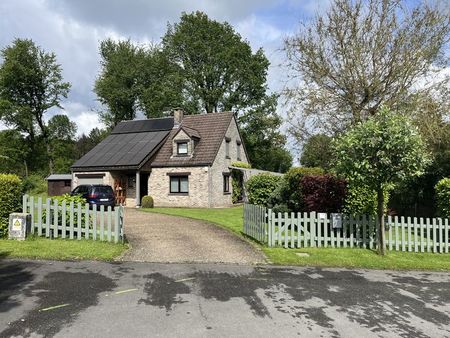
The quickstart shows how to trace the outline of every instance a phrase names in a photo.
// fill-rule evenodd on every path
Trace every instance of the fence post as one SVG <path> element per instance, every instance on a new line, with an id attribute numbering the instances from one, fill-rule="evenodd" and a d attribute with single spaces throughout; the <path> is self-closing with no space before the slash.
<path id="1" fill-rule="evenodd" d="M 310 212 L 309 216 L 310 220 L 310 227 L 311 225 L 310 232 L 310 243 L 311 247 L 315 247 L 316 245 L 316 241 L 315 243 L 316 237 L 316 213 L 314 212 Z"/>
<path id="2" fill-rule="evenodd" d="M 31 215 L 31 234 L 34 234 L 34 228 L 35 214 L 35 210 L 34 197 L 32 196 L 30 196 L 30 202 L 29 200 L 30 208 L 29 212 Z"/>
<path id="3" fill-rule="evenodd" d="M 46 237 L 50 237 L 50 232 L 51 214 L 51 199 L 49 198 L 47 198 L 46 207 Z"/>
<path id="4" fill-rule="evenodd" d="M 66 223 L 67 225 L 66 212 L 67 208 L 66 204 L 66 200 L 63 200 L 62 203 L 62 222 L 61 226 L 62 228 L 62 232 L 61 234 L 62 238 L 66 238 Z"/>
<path id="5" fill-rule="evenodd" d="M 119 235 L 120 231 L 119 232 L 120 222 L 120 218 L 119 211 L 116 207 L 114 211 L 115 215 L 115 223 L 114 242 L 117 243 L 118 243 L 119 239 Z"/>
<path id="6" fill-rule="evenodd" d="M 58 212 L 59 211 L 58 200 L 56 199 L 54 199 L 53 204 L 54 208 L 53 227 L 53 237 L 56 238 L 58 237 L 58 225 L 59 221 Z"/>
<path id="7" fill-rule="evenodd" d="M 22 203 L 22 211 L 23 213 L 27 213 L 27 204 L 28 196 L 26 193 L 24 196 L 23 194 Z"/>

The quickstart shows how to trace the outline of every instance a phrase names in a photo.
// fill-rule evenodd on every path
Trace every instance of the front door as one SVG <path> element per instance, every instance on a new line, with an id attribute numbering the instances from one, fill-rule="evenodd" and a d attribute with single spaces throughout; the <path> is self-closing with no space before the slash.
<path id="1" fill-rule="evenodd" d="M 140 196 L 141 198 L 144 196 L 148 195 L 148 185 L 149 173 L 141 172 L 140 175 Z"/>

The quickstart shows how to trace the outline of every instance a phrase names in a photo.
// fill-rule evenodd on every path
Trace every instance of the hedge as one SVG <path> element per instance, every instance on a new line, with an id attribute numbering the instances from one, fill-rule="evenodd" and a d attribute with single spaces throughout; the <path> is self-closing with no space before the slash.
<path id="1" fill-rule="evenodd" d="M 304 209 L 302 194 L 301 189 L 301 181 L 303 177 L 308 176 L 314 176 L 323 175 L 325 171 L 321 168 L 313 167 L 292 167 L 284 176 L 284 182 L 280 191 L 280 199 L 285 202 L 288 209 L 292 211 L 299 211 Z"/>
<path id="2" fill-rule="evenodd" d="M 310 176 L 309 175 L 303 177 L 301 181 L 301 188 L 304 205 L 304 211 L 308 212 L 313 211 L 330 213 L 333 212 L 341 212 L 343 208 L 346 192 L 346 182 L 345 180 L 332 175 Z"/>
<path id="3" fill-rule="evenodd" d="M 450 178 L 443 178 L 436 184 L 435 188 L 437 207 L 437 211 L 439 216 L 445 218 L 450 218 Z"/>
<path id="4" fill-rule="evenodd" d="M 22 182 L 20 178 L 16 175 L 10 174 L 0 174 L 0 237 L 6 236 L 8 232 L 9 214 L 13 212 L 21 211 L 22 191 Z"/>
<path id="5" fill-rule="evenodd" d="M 282 180 L 282 176 L 277 176 L 267 173 L 263 173 L 251 177 L 247 182 L 246 185 L 249 203 L 259 205 L 268 206 L 269 199 L 274 190 L 276 190 L 278 186 Z"/>
<path id="6" fill-rule="evenodd" d="M 348 187 L 346 196 L 345 201 L 344 212 L 348 214 L 357 215 L 377 215 L 377 195 L 375 191 L 373 191 L 366 187 L 362 186 L 354 186 L 350 184 Z"/>
<path id="7" fill-rule="evenodd" d="M 59 196 L 54 196 L 50 197 L 52 205 L 54 205 L 54 201 L 57 200 L 58 206 L 62 207 L 64 200 L 66 204 L 66 217 L 67 223 L 70 219 L 71 213 L 69 207 L 72 201 L 76 210 L 78 204 L 80 203 L 84 209 L 87 200 L 80 195 L 76 195 L 64 194 Z M 42 211 L 42 222 L 46 223 L 46 212 L 45 207 Z M 78 213 L 74 211 L 73 215 L 74 219 L 74 224 L 78 224 Z M 62 212 L 58 212 L 58 223 L 62 225 Z M 84 212 L 82 212 L 81 219 L 82 224 L 85 224 L 86 217 Z M 45 201 L 42 202 L 45 204 Z M 92 222 L 92 219 L 89 221 Z"/>

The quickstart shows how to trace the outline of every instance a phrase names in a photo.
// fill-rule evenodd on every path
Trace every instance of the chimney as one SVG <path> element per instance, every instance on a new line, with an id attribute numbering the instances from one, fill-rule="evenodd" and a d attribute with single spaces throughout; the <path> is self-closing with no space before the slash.
<path id="1" fill-rule="evenodd" d="M 174 120 L 174 128 L 178 128 L 178 126 L 182 123 L 183 117 L 184 114 L 183 109 L 179 108 L 174 108 L 173 112 Z"/>

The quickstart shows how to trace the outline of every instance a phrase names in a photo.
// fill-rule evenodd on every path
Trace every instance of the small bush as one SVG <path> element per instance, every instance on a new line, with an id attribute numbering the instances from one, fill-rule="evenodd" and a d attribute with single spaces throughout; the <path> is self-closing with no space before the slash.
<path id="1" fill-rule="evenodd" d="M 259 205 L 268 206 L 270 196 L 273 192 L 278 186 L 282 180 L 283 177 L 265 173 L 253 176 L 247 181 L 246 186 L 248 197 L 249 203 Z"/>
<path id="2" fill-rule="evenodd" d="M 154 201 L 152 197 L 148 195 L 144 196 L 143 196 L 141 200 L 141 207 L 144 208 L 153 208 L 154 206 Z"/>
<path id="3" fill-rule="evenodd" d="M 58 200 L 58 206 L 62 206 L 65 200 L 66 206 L 66 224 L 69 224 L 70 216 L 70 203 L 73 202 L 74 206 L 74 224 L 78 224 L 78 214 L 76 211 L 78 204 L 80 203 L 84 209 L 87 202 L 85 198 L 81 197 L 80 195 L 76 195 L 64 194 L 65 195 L 51 197 L 51 204 L 54 205 L 54 200 Z M 46 219 L 46 210 L 45 208 L 46 200 L 43 200 L 42 221 L 45 225 Z M 58 214 L 58 223 L 62 225 L 62 214 L 60 211 Z M 83 208 L 81 219 L 82 224 L 85 224 L 85 214 Z"/>
<path id="4" fill-rule="evenodd" d="M 301 181 L 301 189 L 304 202 L 305 211 L 313 211 L 330 213 L 331 212 L 340 212 L 343 208 L 346 191 L 346 181 L 335 176 L 329 175 L 323 175 L 321 176 L 304 176 Z"/>
<path id="5" fill-rule="evenodd" d="M 236 203 L 240 201 L 241 201 L 242 197 L 243 189 L 243 175 L 242 171 L 234 169 L 231 172 L 232 195 L 232 203 Z M 247 163 L 241 162 L 234 162 L 230 165 L 234 167 L 247 168 L 251 168 L 251 165 Z"/>
<path id="6" fill-rule="evenodd" d="M 280 199 L 283 200 L 291 211 L 299 211 L 304 209 L 302 194 L 301 189 L 301 181 L 303 177 L 312 175 L 314 176 L 323 175 L 325 171 L 321 168 L 297 167 L 293 167 L 286 173 L 284 177 L 285 183 L 283 187 L 282 191 L 280 191 Z"/>
<path id="7" fill-rule="evenodd" d="M 450 218 L 450 178 L 443 178 L 437 183 L 435 187 L 437 206 L 438 215 L 441 217 L 446 218 Z"/>
<path id="8" fill-rule="evenodd" d="M 3 237 L 7 235 L 8 231 L 9 215 L 10 213 L 20 211 L 21 207 L 22 195 L 22 183 L 21 179 L 17 176 L 12 174 L 0 174 L 0 237 Z"/>
<path id="9" fill-rule="evenodd" d="M 23 179 L 23 191 L 28 194 L 31 195 L 39 195 L 47 192 L 47 181 L 41 176 L 36 174 L 32 174 Z"/>
<path id="10" fill-rule="evenodd" d="M 251 167 L 252 166 L 248 163 L 242 162 L 237 161 L 239 162 L 234 162 L 230 165 L 233 167 L 245 168 L 250 169 Z"/>

